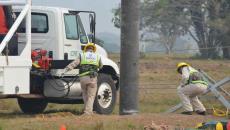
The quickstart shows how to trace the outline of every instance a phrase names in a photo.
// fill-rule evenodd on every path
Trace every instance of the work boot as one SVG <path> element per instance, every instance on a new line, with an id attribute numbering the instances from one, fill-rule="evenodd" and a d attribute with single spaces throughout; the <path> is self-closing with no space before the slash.
<path id="1" fill-rule="evenodd" d="M 83 116 L 92 116 L 97 115 L 97 113 L 93 111 L 92 112 L 88 112 L 84 111 L 82 115 Z"/>
<path id="2" fill-rule="evenodd" d="M 192 111 L 183 111 L 185 112 L 181 112 L 181 114 L 190 115 L 192 115 Z"/>
<path id="3" fill-rule="evenodd" d="M 200 115 L 206 115 L 206 111 L 201 111 L 197 110 L 196 113 Z"/>

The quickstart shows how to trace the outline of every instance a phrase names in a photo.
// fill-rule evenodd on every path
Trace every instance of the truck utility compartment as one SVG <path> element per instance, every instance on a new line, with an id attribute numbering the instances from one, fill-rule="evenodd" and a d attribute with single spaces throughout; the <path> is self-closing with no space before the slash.
<path id="1" fill-rule="evenodd" d="M 4 56 L 0 56 L 0 92 L 3 94 L 29 94 L 29 80 L 30 82 L 29 74 L 31 66 L 28 66 L 31 64 L 31 60 L 25 59 L 20 58 L 22 57 L 16 56 L 7 56 L 9 57 Z M 6 62 L 8 61 L 8 63 Z M 8 60 L 7 59 L 8 57 Z"/>

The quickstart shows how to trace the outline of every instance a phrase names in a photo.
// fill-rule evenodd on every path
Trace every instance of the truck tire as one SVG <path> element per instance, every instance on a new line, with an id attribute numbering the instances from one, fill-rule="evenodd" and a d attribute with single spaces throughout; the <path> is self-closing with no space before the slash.
<path id="1" fill-rule="evenodd" d="M 116 89 L 115 84 L 113 80 L 110 75 L 104 74 L 99 74 L 98 77 L 98 81 L 97 86 L 98 84 L 98 89 L 96 95 L 94 103 L 94 111 L 95 111 L 99 114 L 111 114 L 115 106 L 116 100 Z"/>
<path id="2" fill-rule="evenodd" d="M 18 98 L 18 103 L 20 108 L 24 113 L 29 114 L 35 114 L 42 113 L 45 109 L 48 103 L 45 99 L 34 99 L 22 98 Z"/>

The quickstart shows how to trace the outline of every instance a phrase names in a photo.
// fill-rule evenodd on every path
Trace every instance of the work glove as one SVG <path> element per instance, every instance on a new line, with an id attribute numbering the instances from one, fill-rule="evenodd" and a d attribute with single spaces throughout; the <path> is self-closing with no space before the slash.
<path id="1" fill-rule="evenodd" d="M 59 77 L 62 78 L 63 78 L 65 73 L 63 72 L 62 72 Z"/>

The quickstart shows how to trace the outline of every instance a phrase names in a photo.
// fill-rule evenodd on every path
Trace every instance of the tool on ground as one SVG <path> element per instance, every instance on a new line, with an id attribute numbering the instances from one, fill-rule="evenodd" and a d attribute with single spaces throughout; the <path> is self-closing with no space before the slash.
<path id="1" fill-rule="evenodd" d="M 224 117 L 228 116 L 228 112 L 229 114 L 228 109 L 226 111 L 218 109 L 213 107 L 212 109 L 213 111 L 213 115 L 215 116 Z"/>
<path id="2" fill-rule="evenodd" d="M 226 120 L 222 120 L 224 121 L 217 121 L 203 122 L 198 124 L 195 128 L 199 130 L 199 129 L 206 130 L 213 130 L 211 129 L 216 130 L 228 130 L 228 124 L 227 126 L 228 121 Z"/>

